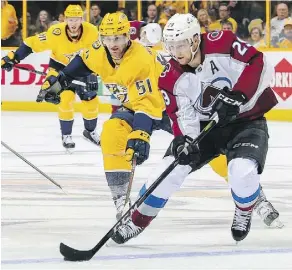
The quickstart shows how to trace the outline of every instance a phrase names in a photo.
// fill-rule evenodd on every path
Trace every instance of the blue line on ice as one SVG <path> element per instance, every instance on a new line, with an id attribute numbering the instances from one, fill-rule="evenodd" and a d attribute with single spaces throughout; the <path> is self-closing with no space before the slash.
<path id="1" fill-rule="evenodd" d="M 114 255 L 100 256 L 96 255 L 96 256 L 92 258 L 92 261 L 103 261 L 126 260 L 149 259 L 160 259 L 175 258 L 198 257 L 210 257 L 221 256 L 244 255 L 248 255 L 271 254 L 277 254 L 292 253 L 292 248 L 288 248 L 286 249 L 274 249 L 252 250 L 244 250 L 214 251 L 206 252 L 202 251 L 194 252 L 187 252 L 165 253 L 136 254 Z M 0 264 L 7 265 L 25 264 L 50 263 L 60 263 L 65 261 L 61 258 L 43 258 L 39 259 L 22 259 L 2 260 Z"/>

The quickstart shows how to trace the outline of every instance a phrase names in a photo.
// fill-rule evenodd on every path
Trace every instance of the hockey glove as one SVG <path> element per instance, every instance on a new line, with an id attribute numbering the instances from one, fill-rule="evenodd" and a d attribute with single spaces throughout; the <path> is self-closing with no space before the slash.
<path id="1" fill-rule="evenodd" d="M 135 130 L 130 133 L 128 137 L 128 140 L 126 148 L 126 160 L 131 162 L 135 153 L 137 156 L 137 165 L 141 165 L 144 161 L 148 159 L 149 155 L 150 147 L 149 141 L 150 143 L 150 136 L 147 132 L 140 130 Z"/>
<path id="2" fill-rule="evenodd" d="M 90 75 L 86 77 L 86 88 L 87 92 L 94 91 L 92 92 L 97 92 L 98 90 L 98 80 L 96 75 L 92 74 L 90 74 Z"/>
<path id="3" fill-rule="evenodd" d="M 8 56 L 3 57 L 1 60 L 1 68 L 6 70 L 7 71 L 11 71 L 13 69 L 14 65 L 20 62 L 21 61 L 18 61 L 15 57 L 15 53 L 12 51 L 11 51 L 6 55 Z"/>
<path id="4" fill-rule="evenodd" d="M 220 126 L 224 126 L 230 122 L 235 120 L 238 115 L 240 111 L 240 106 L 246 104 L 247 100 L 246 96 L 242 93 L 238 91 L 231 91 L 226 87 L 225 86 L 219 94 L 218 99 L 213 106 L 213 111 L 218 113 L 219 120 L 219 124 Z"/>
<path id="5" fill-rule="evenodd" d="M 182 135 L 174 138 L 170 146 L 172 153 L 174 157 L 179 159 L 179 164 L 182 165 L 188 165 L 193 162 L 197 164 L 200 160 L 200 152 L 199 148 L 197 144 L 191 144 L 192 140 L 193 139 L 188 136 L 182 136 Z"/>
<path id="6" fill-rule="evenodd" d="M 40 90 L 40 91 L 37 97 L 36 102 L 41 102 L 45 100 L 46 102 L 51 103 L 56 105 L 60 103 L 61 99 L 60 101 L 60 96 L 58 95 L 47 92 L 44 90 Z"/>
<path id="7" fill-rule="evenodd" d="M 153 121 L 153 130 L 163 130 L 173 135 L 173 132 L 171 122 L 169 117 L 166 112 L 167 111 L 163 111 L 162 115 L 162 119 L 161 120 L 157 120 Z"/>
<path id="8" fill-rule="evenodd" d="M 69 82 L 67 81 L 66 77 L 62 71 L 60 71 L 58 75 L 59 76 L 52 75 L 48 76 L 41 87 L 41 90 L 37 98 L 37 102 L 40 102 L 44 100 L 47 102 L 55 104 L 59 104 L 60 102 L 60 95 L 63 90 L 69 86 Z"/>

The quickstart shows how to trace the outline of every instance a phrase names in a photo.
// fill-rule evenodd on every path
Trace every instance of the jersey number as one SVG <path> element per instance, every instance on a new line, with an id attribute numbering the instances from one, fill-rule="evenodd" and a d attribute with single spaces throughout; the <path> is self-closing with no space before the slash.
<path id="1" fill-rule="evenodd" d="M 147 78 L 147 79 L 143 81 L 144 80 L 137 81 L 136 83 L 136 87 L 138 91 L 139 96 L 140 95 L 144 95 L 147 91 L 151 93 L 152 92 L 152 88 L 151 83 L 149 78 Z"/>
<path id="2" fill-rule="evenodd" d="M 166 107 L 167 106 L 171 105 L 170 104 L 170 99 L 166 91 L 162 90 L 160 90 L 164 99 Z"/>
<path id="3" fill-rule="evenodd" d="M 242 56 L 247 52 L 248 48 L 249 47 L 252 45 L 248 45 L 250 44 L 243 42 L 245 43 L 240 43 L 239 41 L 235 41 L 232 45 L 233 49 L 237 50 L 240 55 Z"/>

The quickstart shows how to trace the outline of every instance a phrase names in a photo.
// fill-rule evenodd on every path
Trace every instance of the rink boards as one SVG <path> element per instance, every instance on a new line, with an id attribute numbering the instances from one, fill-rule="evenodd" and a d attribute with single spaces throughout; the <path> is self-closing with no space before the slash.
<path id="1" fill-rule="evenodd" d="M 14 68 L 12 72 L 7 72 L 2 70 L 1 82 L 2 90 L 2 110 L 11 111 L 37 111 L 44 112 L 57 111 L 57 107 L 55 105 L 46 103 L 36 103 L 35 100 L 45 76 L 37 75 L 26 71 L 22 71 Z M 285 51 L 281 52 L 277 51 L 269 51 L 264 52 L 268 60 L 275 67 L 275 73 L 271 85 L 276 93 L 279 103 L 277 107 L 266 115 L 269 120 L 288 121 L 292 121 L 292 51 Z M 46 72 L 48 67 L 50 51 L 30 55 L 20 63 L 25 67 Z M 100 81 L 100 87 L 98 92 L 99 98 L 99 112 L 103 113 L 107 113 L 111 112 L 110 98 L 110 94 Z M 82 109 L 82 105 L 78 97 L 75 104 L 75 111 L 80 112 Z M 1 52 L 2 56 L 6 55 L 7 51 L 3 50 Z"/>

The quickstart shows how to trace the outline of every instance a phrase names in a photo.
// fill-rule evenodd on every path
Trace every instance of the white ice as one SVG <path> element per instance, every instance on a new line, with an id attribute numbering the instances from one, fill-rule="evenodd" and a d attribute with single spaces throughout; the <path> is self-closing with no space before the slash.
<path id="1" fill-rule="evenodd" d="M 74 154 L 66 156 L 62 146 L 58 119 L 56 113 L 29 113 L 3 112 L 2 117 L 2 140 L 62 185 L 70 195 L 66 195 L 25 163 L 2 146 L 2 269 L 188 269 L 292 269 L 292 123 L 269 122 L 270 136 L 270 146 L 265 169 L 261 181 L 267 196 L 280 213 L 281 220 L 286 226 L 282 229 L 269 229 L 264 226 L 258 216 L 254 215 L 251 231 L 245 240 L 236 245 L 231 237 L 230 228 L 234 212 L 234 207 L 227 184 L 207 166 L 188 177 L 180 191 L 175 194 L 156 220 L 138 237 L 121 246 L 103 247 L 90 262 L 65 262 L 59 252 L 59 243 L 63 242 L 78 249 L 91 249 L 114 223 L 115 211 L 103 172 L 101 149 L 82 139 L 83 125 L 81 115 L 76 114 L 73 132 L 76 149 Z M 138 191 L 147 176 L 160 160 L 171 139 L 167 133 L 160 131 L 153 134 L 151 141 L 151 154 L 149 160 L 137 169 L 133 187 L 132 200 L 135 200 Z M 99 124 L 99 130 L 107 116 L 103 115 Z"/>

